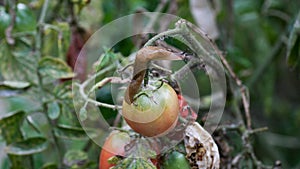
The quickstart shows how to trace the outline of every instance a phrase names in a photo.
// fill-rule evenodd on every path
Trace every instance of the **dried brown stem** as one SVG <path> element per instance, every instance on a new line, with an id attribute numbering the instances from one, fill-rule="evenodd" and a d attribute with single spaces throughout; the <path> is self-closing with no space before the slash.
<path id="1" fill-rule="evenodd" d="M 241 81 L 238 77 L 234 72 L 233 70 L 223 55 L 221 53 L 220 58 L 220 59 L 223 64 L 227 70 L 229 75 L 230 75 L 233 80 L 234 78 L 234 80 L 236 84 L 239 88 L 241 94 L 242 100 L 242 102 L 244 109 L 246 120 L 246 124 L 248 129 L 251 129 L 251 121 L 250 108 L 249 101 L 247 95 L 246 90 Z"/>

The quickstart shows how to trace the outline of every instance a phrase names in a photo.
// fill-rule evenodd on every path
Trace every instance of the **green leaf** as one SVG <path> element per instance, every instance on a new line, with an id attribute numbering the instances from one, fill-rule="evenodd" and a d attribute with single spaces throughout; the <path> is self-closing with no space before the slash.
<path id="1" fill-rule="evenodd" d="M 60 108 L 58 103 L 54 101 L 55 102 L 48 103 L 47 105 L 48 111 L 48 115 L 50 119 L 54 120 L 58 118 L 60 114 Z"/>
<path id="2" fill-rule="evenodd" d="M 23 140 L 22 131 L 21 133 L 20 127 L 22 124 L 25 114 L 25 112 L 21 111 L 14 111 L 16 112 L 11 112 L 3 114 L 0 117 L 0 126 L 1 132 L 0 132 L 5 140 L 6 144 L 12 144 Z M 24 157 L 17 156 L 9 154 L 8 156 L 10 161 L 11 167 L 12 168 L 32 168 L 30 163 L 29 162 L 31 157 L 28 156 Z M 22 166 L 24 167 L 19 167 Z"/>
<path id="3" fill-rule="evenodd" d="M 30 86 L 30 83 L 29 82 L 21 81 L 2 81 L 4 82 L 0 82 L 0 87 L 5 87 L 15 89 L 22 89 L 26 88 Z"/>
<path id="4" fill-rule="evenodd" d="M 29 155 L 41 152 L 45 150 L 48 146 L 48 143 L 46 139 L 41 137 L 33 137 L 35 138 L 30 138 L 26 140 L 13 143 L 6 147 L 6 149 L 5 149 L 8 154 L 15 155 Z"/>
<path id="5" fill-rule="evenodd" d="M 101 55 L 96 65 L 96 72 L 97 72 L 106 67 L 117 62 L 118 61 L 122 58 L 122 55 L 119 53 L 114 53 L 114 52 L 110 50 L 105 48 L 105 53 Z"/>
<path id="6" fill-rule="evenodd" d="M 1 15 L 0 20 L 0 38 L 6 37 L 5 36 L 5 31 L 8 26 L 9 26 L 10 22 L 10 15 L 7 13 L 6 12 L 4 7 L 2 6 L 0 6 L 0 17 Z"/>
<path id="7" fill-rule="evenodd" d="M 88 140 L 91 135 L 90 133 L 93 132 L 92 137 L 94 137 L 98 135 L 96 132 L 96 131 L 91 130 L 89 133 L 90 135 L 88 136 L 85 131 L 81 128 L 72 126 L 64 125 L 59 125 L 59 126 L 55 128 L 55 135 L 61 138 L 67 139 L 78 140 Z"/>
<path id="8" fill-rule="evenodd" d="M 16 43 L 13 48 L 6 43 L 6 41 L 2 41 L 0 45 L 0 68 L 1 74 L 5 80 L 10 81 L 24 81 L 37 84 L 37 76 L 36 72 L 37 64 L 37 59 L 33 52 L 32 51 L 28 46 L 28 45 L 18 39 L 16 39 Z"/>
<path id="9" fill-rule="evenodd" d="M 156 168 L 150 160 L 145 158 L 134 158 L 130 156 L 126 158 L 118 163 L 116 166 L 112 167 L 112 169 L 126 169 L 137 168 L 152 169 L 156 169 Z"/>
<path id="10" fill-rule="evenodd" d="M 84 152 L 80 150 L 69 150 L 65 155 L 63 160 L 64 164 L 68 167 L 75 168 L 80 168 L 82 166 L 86 165 L 88 161 L 88 155 Z"/>
<path id="11" fill-rule="evenodd" d="M 52 163 L 48 163 L 44 165 L 43 165 L 41 169 L 58 169 L 58 166 L 56 164 Z"/>
<path id="12" fill-rule="evenodd" d="M 20 32 L 27 31 L 34 31 L 36 29 L 36 25 L 37 25 L 35 16 L 32 10 L 26 6 L 26 5 L 22 3 L 18 3 L 17 6 L 17 12 L 16 23 L 15 27 L 16 31 Z"/>
<path id="13" fill-rule="evenodd" d="M 79 118 L 82 122 L 83 121 L 87 119 L 87 112 L 85 107 L 82 107 L 79 112 Z"/>
<path id="14" fill-rule="evenodd" d="M 57 56 L 61 59 L 64 59 L 68 50 L 70 43 L 70 28 L 68 23 L 66 22 L 60 22 L 56 23 L 52 23 L 51 25 L 45 25 L 44 33 L 43 44 L 48 44 L 42 46 L 42 55 L 45 56 Z"/>
<path id="15" fill-rule="evenodd" d="M 7 144 L 10 144 L 14 142 L 15 141 L 19 141 L 23 139 L 22 134 L 19 127 L 21 126 L 25 113 L 22 111 L 14 111 L 16 112 L 11 112 L 3 114 L 1 114 L 0 119 L 0 125 L 1 133 Z"/>
<path id="16" fill-rule="evenodd" d="M 23 94 L 25 95 L 19 95 L 2 98 L 0 98 L 0 99 L 4 101 L 7 108 L 7 112 L 19 111 L 20 110 L 27 112 L 32 112 L 36 111 L 41 110 L 42 107 L 41 106 L 38 102 L 38 99 L 33 97 L 35 97 L 35 95 Z"/>
<path id="17" fill-rule="evenodd" d="M 49 76 L 55 79 L 60 79 L 71 78 L 75 76 L 75 75 L 72 71 L 72 70 L 62 59 L 51 57 L 45 57 L 41 59 L 39 63 L 39 71 L 42 76 Z"/>
<path id="18" fill-rule="evenodd" d="M 286 60 L 289 67 L 293 69 L 297 66 L 300 60 L 300 12 L 299 12 L 295 22 L 293 26 L 288 40 L 287 47 Z"/>

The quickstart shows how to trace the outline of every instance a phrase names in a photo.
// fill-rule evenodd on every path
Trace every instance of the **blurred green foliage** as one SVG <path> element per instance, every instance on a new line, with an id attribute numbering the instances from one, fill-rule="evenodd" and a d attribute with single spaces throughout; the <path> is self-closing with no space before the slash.
<path id="1" fill-rule="evenodd" d="M 0 168 L 18 168 L 22 166 L 26 168 L 57 168 L 61 166 L 72 168 L 96 167 L 98 163 L 99 148 L 87 138 L 77 119 L 72 103 L 71 85 L 69 81 L 61 80 L 74 77 L 71 67 L 66 62 L 72 34 L 72 24 L 70 20 L 77 19 L 77 26 L 82 27 L 88 32 L 92 33 L 102 26 L 120 17 L 139 11 L 155 11 L 161 1 L 125 0 L 91 0 L 90 5 L 73 1 L 22 0 L 18 5 L 12 1 L 1 1 L 0 12 L 0 133 L 0 143 L 4 143 L 9 149 L 4 155 L 0 150 Z M 299 168 L 300 132 L 300 33 L 300 1 L 292 0 L 231 0 L 227 1 L 215 0 L 212 5 L 218 9 L 217 16 L 217 22 L 220 34 L 216 41 L 237 74 L 249 89 L 251 102 L 251 112 L 254 127 L 268 126 L 269 131 L 255 135 L 255 150 L 258 156 L 262 161 L 271 164 L 276 160 L 282 161 L 284 168 Z M 194 23 L 188 0 L 177 0 L 177 8 L 175 14 Z M 136 47 L 134 41 L 129 37 L 116 45 L 113 50 L 127 57 Z M 112 104 L 113 100 L 110 96 L 110 86 L 106 86 L 96 92 L 97 100 Z M 16 21 L 12 31 L 13 44 L 9 44 L 7 35 L 5 31 L 11 23 L 12 15 L 10 8 L 16 10 Z M 105 118 L 112 124 L 117 112 L 106 108 L 100 108 Z M 202 83 L 206 82 L 200 93 L 208 94 L 210 90 L 207 77 L 197 79 Z M 43 6 L 46 2 L 50 3 L 46 7 L 45 19 L 41 18 Z M 238 145 L 233 144 L 234 154 L 242 150 Z M 233 133 L 232 142 L 241 142 Z M 159 12 L 168 12 L 167 5 Z M 196 75 L 202 76 L 203 72 Z"/>

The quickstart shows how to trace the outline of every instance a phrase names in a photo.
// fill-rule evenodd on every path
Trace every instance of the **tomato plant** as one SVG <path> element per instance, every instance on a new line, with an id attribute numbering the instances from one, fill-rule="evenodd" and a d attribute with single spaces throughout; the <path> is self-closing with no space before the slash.
<path id="1" fill-rule="evenodd" d="M 155 60 L 176 60 L 181 59 L 179 56 L 163 48 L 159 47 L 152 46 L 148 46 L 143 48 L 137 52 L 136 59 L 134 64 L 133 77 L 126 91 L 123 103 L 122 110 L 123 116 L 126 121 L 131 128 L 142 135 L 150 137 L 163 135 L 175 127 L 178 119 L 179 108 L 179 104 L 177 96 L 175 90 L 171 86 L 164 82 L 160 81 L 156 82 L 155 80 L 150 84 L 148 84 L 149 77 L 146 76 L 147 69 L 150 61 Z M 144 88 L 140 87 L 144 79 Z"/>

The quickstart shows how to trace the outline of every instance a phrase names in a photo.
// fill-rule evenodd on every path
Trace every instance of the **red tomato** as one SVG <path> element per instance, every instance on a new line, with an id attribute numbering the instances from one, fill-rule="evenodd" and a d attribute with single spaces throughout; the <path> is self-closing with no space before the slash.
<path id="1" fill-rule="evenodd" d="M 116 155 L 124 156 L 125 150 L 124 151 L 124 146 L 128 144 L 130 142 L 130 138 L 128 134 L 124 132 L 114 131 L 107 137 L 107 138 L 102 148 L 99 161 L 99 169 L 108 169 L 113 166 L 115 165 L 108 163 L 108 159 Z"/>
<path id="2" fill-rule="evenodd" d="M 124 100 L 123 105 L 122 113 L 124 118 L 130 127 L 135 131 L 141 134 L 141 135 L 151 137 L 164 135 L 175 127 L 178 119 L 179 109 L 179 104 L 178 99 L 176 93 L 173 88 L 166 83 L 163 83 L 159 89 L 150 91 L 144 91 L 145 93 L 144 95 L 140 94 L 133 103 L 129 104 Z"/>
<path id="3" fill-rule="evenodd" d="M 111 164 L 107 161 L 112 157 L 117 155 L 121 156 L 123 156 L 125 155 L 125 151 L 124 147 L 130 142 L 130 137 L 128 134 L 128 133 L 117 131 L 113 131 L 107 138 L 102 148 L 99 160 L 99 169 L 108 169 L 111 167 L 116 166 L 113 164 Z M 151 162 L 159 169 L 158 163 L 157 159 L 151 159 Z M 159 152 L 158 148 L 155 147 L 158 145 L 154 144 L 154 149 L 157 153 Z"/>
<path id="4" fill-rule="evenodd" d="M 180 110 L 180 113 L 183 118 L 187 118 L 189 114 L 190 113 L 188 108 L 188 104 L 184 97 L 182 95 L 178 94 L 177 96 L 178 98 Z M 195 120 L 197 119 L 197 113 L 190 108 L 192 119 Z"/>

